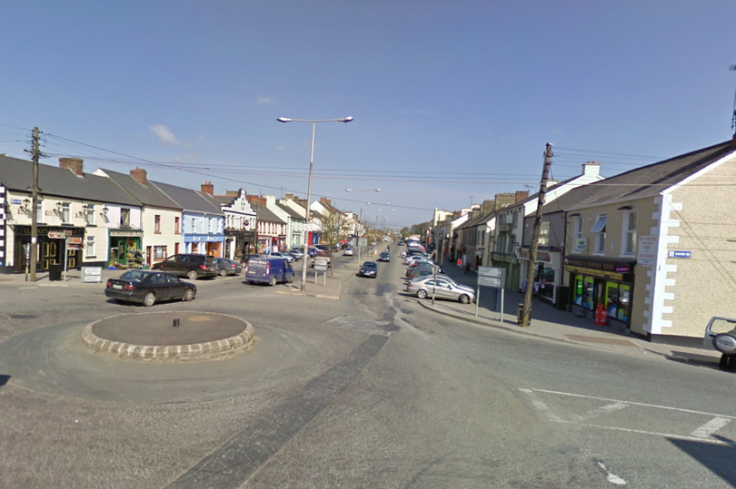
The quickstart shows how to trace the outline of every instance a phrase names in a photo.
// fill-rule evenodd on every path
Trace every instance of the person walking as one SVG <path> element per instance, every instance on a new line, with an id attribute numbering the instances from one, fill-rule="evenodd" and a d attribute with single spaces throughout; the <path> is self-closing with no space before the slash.
<path id="1" fill-rule="evenodd" d="M 465 266 L 464 276 L 465 275 L 469 275 L 471 267 L 471 265 L 469 261 L 468 261 Z"/>

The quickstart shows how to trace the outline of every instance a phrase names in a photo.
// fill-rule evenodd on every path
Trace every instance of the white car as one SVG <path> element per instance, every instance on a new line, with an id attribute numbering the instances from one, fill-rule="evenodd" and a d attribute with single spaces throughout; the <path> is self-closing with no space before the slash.
<path id="1" fill-rule="evenodd" d="M 352 247 L 349 247 L 344 250 L 344 256 L 354 256 L 354 251 Z"/>

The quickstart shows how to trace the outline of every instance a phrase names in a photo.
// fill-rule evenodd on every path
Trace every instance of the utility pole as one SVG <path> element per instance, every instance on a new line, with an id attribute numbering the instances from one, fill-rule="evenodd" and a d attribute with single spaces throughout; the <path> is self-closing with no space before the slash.
<path id="1" fill-rule="evenodd" d="M 526 279 L 526 285 L 520 327 L 528 327 L 531 323 L 531 307 L 538 246 L 547 184 L 552 155 L 552 144 L 547 142 L 544 157 L 544 166 L 538 194 L 538 200 L 534 223 L 528 267 Z"/>
<path id="2" fill-rule="evenodd" d="M 38 223 L 37 219 L 38 197 L 39 190 L 38 185 L 39 159 L 40 155 L 39 144 L 39 128 L 34 126 L 32 136 L 32 144 L 33 182 L 31 190 L 32 198 L 31 221 L 32 219 L 31 232 L 30 257 L 30 281 L 35 283 L 36 279 L 38 236 Z"/>

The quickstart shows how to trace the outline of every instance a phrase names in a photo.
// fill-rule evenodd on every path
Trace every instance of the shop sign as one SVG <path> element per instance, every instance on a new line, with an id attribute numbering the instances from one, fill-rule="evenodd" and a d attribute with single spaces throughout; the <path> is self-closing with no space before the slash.
<path id="1" fill-rule="evenodd" d="M 224 240 L 224 235 L 188 235 L 184 237 L 184 242 L 220 242 Z"/>
<path id="2" fill-rule="evenodd" d="M 671 258 L 682 258 L 687 259 L 691 258 L 691 251 L 683 251 L 669 250 L 668 253 L 668 257 Z"/>
<path id="3" fill-rule="evenodd" d="M 138 231 L 132 230 L 128 231 L 124 230 L 111 230 L 110 232 L 110 236 L 113 237 L 142 237 L 143 235 L 143 231 Z"/>
<path id="4" fill-rule="evenodd" d="M 575 241 L 574 247 L 574 251 L 577 252 L 585 252 L 587 249 L 587 238 L 577 238 Z"/>
<path id="5" fill-rule="evenodd" d="M 550 257 L 550 253 L 546 251 L 537 251 L 537 261 L 547 262 L 551 261 Z M 530 249 L 520 249 L 520 257 L 524 259 L 529 259 L 530 255 Z"/>
<path id="6" fill-rule="evenodd" d="M 654 267 L 656 263 L 656 237 L 652 236 L 640 236 L 638 245 L 637 262 L 638 265 L 648 267 Z"/>
<path id="7" fill-rule="evenodd" d="M 625 281 L 622 273 L 610 272 L 602 270 L 593 269 L 569 265 L 566 267 L 566 271 L 577 274 L 585 275 L 603 279 L 611 280 L 621 282 Z"/>

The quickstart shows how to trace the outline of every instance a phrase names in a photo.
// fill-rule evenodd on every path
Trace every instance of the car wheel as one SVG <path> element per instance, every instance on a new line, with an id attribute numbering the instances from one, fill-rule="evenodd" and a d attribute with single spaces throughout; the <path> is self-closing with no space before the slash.
<path id="1" fill-rule="evenodd" d="M 269 286 L 275 286 L 277 282 L 276 279 L 276 277 L 272 276 L 269 281 Z"/>
<path id="2" fill-rule="evenodd" d="M 191 289 L 187 289 L 183 297 L 183 300 L 186 301 L 191 301 L 194 297 L 194 291 Z"/>
<path id="3" fill-rule="evenodd" d="M 427 298 L 428 295 L 426 291 L 424 290 L 419 290 L 417 293 L 417 297 L 421 299 L 423 299 Z"/>
<path id="4" fill-rule="evenodd" d="M 463 304 L 468 304 L 470 301 L 470 299 L 468 295 L 464 294 L 459 297 L 459 302 Z"/>
<path id="5" fill-rule="evenodd" d="M 145 295 L 143 302 L 143 306 L 150 307 L 154 305 L 156 298 L 155 294 L 151 292 L 150 292 Z"/>
<path id="6" fill-rule="evenodd" d="M 189 279 L 190 280 L 196 280 L 198 277 L 197 272 L 194 270 L 192 270 L 188 272 L 187 276 Z"/>
<path id="7" fill-rule="evenodd" d="M 223 269 L 220 270 L 220 275 L 224 277 L 226 277 L 228 275 L 227 270 L 223 268 Z"/>

